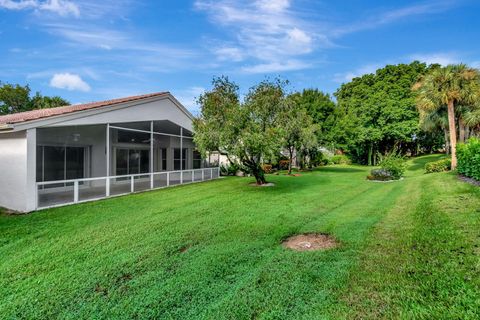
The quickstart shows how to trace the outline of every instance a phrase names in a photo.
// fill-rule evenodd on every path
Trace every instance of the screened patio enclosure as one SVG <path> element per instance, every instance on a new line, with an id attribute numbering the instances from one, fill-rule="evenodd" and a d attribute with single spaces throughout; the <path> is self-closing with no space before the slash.
<path id="1" fill-rule="evenodd" d="M 213 179 L 219 177 L 219 167 L 211 167 L 194 147 L 192 132 L 168 120 L 150 121 L 38 128 L 36 132 L 36 159 L 37 209 L 104 198 L 112 196 L 181 184 Z"/>

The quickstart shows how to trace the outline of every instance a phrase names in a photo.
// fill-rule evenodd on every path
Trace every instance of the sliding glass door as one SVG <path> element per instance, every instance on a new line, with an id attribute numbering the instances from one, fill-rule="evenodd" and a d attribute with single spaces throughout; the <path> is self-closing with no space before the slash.
<path id="1" fill-rule="evenodd" d="M 116 148 L 116 171 L 115 175 L 124 175 L 144 173 L 148 173 L 150 168 L 149 169 L 150 161 L 150 150 L 146 149 L 138 149 Z"/>
<path id="2" fill-rule="evenodd" d="M 86 174 L 86 163 L 87 147 L 58 146 L 37 146 L 37 175 L 36 180 L 38 182 L 84 178 Z"/>

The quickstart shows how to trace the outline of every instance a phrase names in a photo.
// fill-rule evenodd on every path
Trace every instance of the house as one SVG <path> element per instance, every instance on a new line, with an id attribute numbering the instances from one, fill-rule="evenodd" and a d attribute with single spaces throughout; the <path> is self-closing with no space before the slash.
<path id="1" fill-rule="evenodd" d="M 8 115 L 0 116 L 0 206 L 16 211 L 23 212 L 104 198 L 128 193 L 217 178 L 219 174 L 219 167 L 210 168 L 195 148 L 192 133 L 192 114 L 168 92 L 160 92 L 105 101 L 47 109 L 36 110 Z"/>

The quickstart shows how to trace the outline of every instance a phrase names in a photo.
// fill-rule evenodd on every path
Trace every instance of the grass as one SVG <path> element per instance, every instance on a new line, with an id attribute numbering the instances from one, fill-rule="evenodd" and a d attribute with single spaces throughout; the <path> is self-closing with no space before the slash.
<path id="1" fill-rule="evenodd" d="M 422 169 L 425 162 L 436 160 L 438 155 L 414 159 L 404 180 L 387 184 L 365 181 L 369 169 L 357 166 L 332 166 L 298 176 L 268 176 L 277 185 L 272 188 L 256 188 L 248 186 L 249 178 L 229 178 L 44 211 L 24 216 L 0 216 L 0 316 L 6 318 L 122 319 L 143 318 L 170 319 L 254 319 L 421 318 L 480 318 L 480 188 L 458 181 L 454 175 L 446 173 L 424 175 Z M 303 232 L 328 232 L 342 243 L 338 249 L 321 252 L 291 252 L 278 245 L 287 236 Z"/>

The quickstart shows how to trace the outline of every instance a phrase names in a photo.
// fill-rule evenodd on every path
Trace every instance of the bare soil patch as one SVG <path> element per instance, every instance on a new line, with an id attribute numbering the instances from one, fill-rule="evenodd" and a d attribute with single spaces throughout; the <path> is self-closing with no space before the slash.
<path id="1" fill-rule="evenodd" d="M 306 251 L 325 250 L 334 248 L 338 246 L 339 244 L 334 238 L 326 234 L 314 233 L 307 234 L 303 234 L 292 236 L 286 239 L 282 242 L 282 246 L 286 248 L 298 251 Z"/>
<path id="2" fill-rule="evenodd" d="M 255 182 L 251 183 L 250 182 L 250 186 L 259 187 L 272 187 L 276 185 L 273 183 L 267 183 L 260 185 L 259 185 Z"/>

